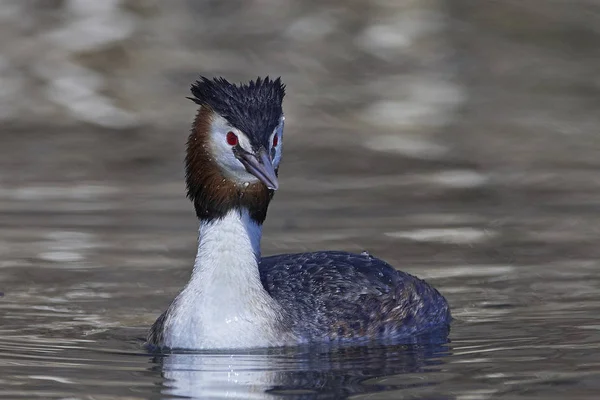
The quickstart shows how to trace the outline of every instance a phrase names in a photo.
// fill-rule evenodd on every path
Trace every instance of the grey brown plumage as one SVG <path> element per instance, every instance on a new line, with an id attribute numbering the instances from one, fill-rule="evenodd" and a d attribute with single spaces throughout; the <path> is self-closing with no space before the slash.
<path id="1" fill-rule="evenodd" d="M 438 291 L 424 281 L 395 269 L 383 261 L 370 255 L 331 251 L 285 254 L 262 258 L 259 264 L 259 270 L 263 287 L 281 306 L 284 312 L 282 331 L 296 337 L 299 343 L 307 342 L 340 341 L 352 339 L 404 338 L 447 326 L 451 320 L 448 303 Z M 161 334 L 166 313 L 154 323 L 148 338 L 149 343 L 158 346 L 162 341 Z"/>

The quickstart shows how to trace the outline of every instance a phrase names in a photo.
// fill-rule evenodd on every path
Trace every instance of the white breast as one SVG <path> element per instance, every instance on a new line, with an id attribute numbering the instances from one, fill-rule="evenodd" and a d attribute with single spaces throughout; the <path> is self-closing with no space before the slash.
<path id="1" fill-rule="evenodd" d="M 236 348 L 279 346 L 290 342 L 291 338 L 286 332 L 281 322 L 281 312 L 279 306 L 264 289 L 260 280 L 257 261 L 260 250 L 261 227 L 252 220 L 246 211 L 232 210 L 222 219 L 200 225 L 198 251 L 191 280 L 177 298 L 169 309 L 164 328 L 163 345 L 172 348 L 198 349 Z"/>

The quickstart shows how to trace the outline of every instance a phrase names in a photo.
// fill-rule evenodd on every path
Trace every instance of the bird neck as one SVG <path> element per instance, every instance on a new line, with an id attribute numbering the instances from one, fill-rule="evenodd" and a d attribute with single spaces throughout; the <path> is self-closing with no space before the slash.
<path id="1" fill-rule="evenodd" d="M 282 313 L 279 305 L 264 288 L 261 281 L 258 265 L 260 254 L 261 224 L 255 221 L 247 209 L 232 209 L 222 217 L 200 221 L 198 248 L 191 279 L 169 309 L 164 333 L 166 346 L 172 348 L 191 348 L 195 349 L 218 348 L 261 347 L 281 343 L 280 332 Z"/>
<path id="2" fill-rule="evenodd" d="M 262 235 L 262 225 L 250 217 L 248 210 L 235 208 L 230 210 L 221 218 L 200 221 L 198 240 L 198 248 L 190 285 L 197 285 L 204 288 L 203 292 L 211 291 L 218 291 L 238 297 L 244 295 L 240 290 L 249 286 L 261 286 L 258 268 L 258 261 L 260 257 L 260 242 Z"/>

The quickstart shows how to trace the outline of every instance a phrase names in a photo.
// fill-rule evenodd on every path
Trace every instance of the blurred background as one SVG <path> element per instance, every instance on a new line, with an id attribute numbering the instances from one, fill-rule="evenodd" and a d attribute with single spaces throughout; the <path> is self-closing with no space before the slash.
<path id="1" fill-rule="evenodd" d="M 73 389 L 63 382 L 40 389 L 35 371 L 46 356 L 26 362 L 36 347 L 56 358 L 65 343 L 86 348 L 89 343 L 119 351 L 137 349 L 135 341 L 166 307 L 188 278 L 197 242 L 194 210 L 184 197 L 183 166 L 184 145 L 196 108 L 188 99 L 190 85 L 200 74 L 242 81 L 265 75 L 280 76 L 287 85 L 285 151 L 280 175 L 281 187 L 272 203 L 263 238 L 263 254 L 328 249 L 367 250 L 402 269 L 427 279 L 449 298 L 454 310 L 455 357 L 474 338 L 534 338 L 549 348 L 566 339 L 574 346 L 554 364 L 532 347 L 521 351 L 543 361 L 531 364 L 506 364 L 506 357 L 494 365 L 508 381 L 512 373 L 543 382 L 580 364 L 595 365 L 589 375 L 576 375 L 581 397 L 597 389 L 598 360 L 588 350 L 598 348 L 600 201 L 600 111 L 600 3 L 595 0 L 368 0 L 250 0 L 246 1 L 70 0 L 0 1 L 0 292 L 0 352 L 5 357 L 17 346 L 25 356 L 11 355 L 14 368 L 4 372 L 15 385 L 29 385 L 43 395 Z M 72 371 L 61 369 L 80 388 L 117 396 L 120 388 L 94 386 L 81 368 Z M 473 385 L 494 394 L 507 382 L 480 380 L 462 368 L 465 394 Z M 541 385 L 537 393 L 548 398 L 561 392 Z M 99 363 L 117 362 L 109 357 L 87 356 Z M 550 374 L 532 376 L 544 367 Z"/>

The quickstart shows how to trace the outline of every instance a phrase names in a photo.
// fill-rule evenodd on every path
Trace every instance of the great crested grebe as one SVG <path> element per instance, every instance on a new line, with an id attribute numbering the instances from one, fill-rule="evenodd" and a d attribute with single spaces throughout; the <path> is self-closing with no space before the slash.
<path id="1" fill-rule="evenodd" d="M 451 318 L 448 304 L 439 292 L 422 280 L 394 269 L 389 264 L 370 255 L 333 251 L 278 255 L 261 258 L 260 241 L 269 203 L 278 185 L 277 173 L 282 154 L 284 119 L 282 108 L 285 87 L 279 79 L 259 78 L 246 84 L 234 85 L 222 78 L 210 79 L 203 77 L 191 86 L 192 100 L 200 105 L 187 144 L 186 167 L 187 196 L 194 204 L 199 223 L 198 248 L 191 278 L 186 286 L 154 324 L 147 338 L 150 347 L 168 349 L 226 349 L 296 345 L 301 343 L 404 338 L 449 326 Z"/>

